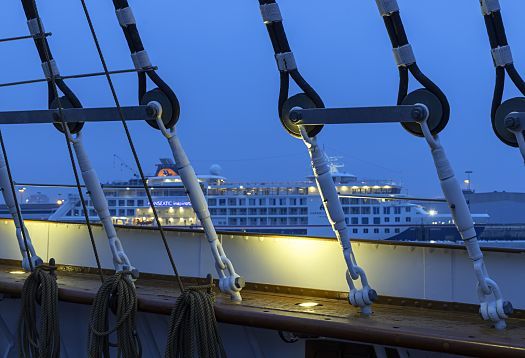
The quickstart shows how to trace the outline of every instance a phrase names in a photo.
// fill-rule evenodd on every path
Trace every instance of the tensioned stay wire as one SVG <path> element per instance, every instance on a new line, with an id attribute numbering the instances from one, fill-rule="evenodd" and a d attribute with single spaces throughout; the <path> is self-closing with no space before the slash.
<path id="1" fill-rule="evenodd" d="M 55 98 L 56 98 L 59 112 L 59 116 L 67 146 L 70 160 L 73 171 L 78 192 L 82 206 L 91 243 L 97 266 L 99 275 L 101 282 L 104 282 L 104 277 L 91 225 L 89 218 L 89 213 L 82 190 L 78 173 L 70 141 L 71 134 L 69 128 L 64 119 L 63 108 L 59 94 L 54 74 L 51 66 L 49 49 L 45 38 L 41 40 L 43 45 L 43 51 L 46 59 L 46 63 L 50 76 L 51 88 Z M 36 19 L 40 19 L 35 0 L 31 0 Z M 39 32 L 43 34 L 42 22 L 38 20 Z"/>
<path id="2" fill-rule="evenodd" d="M 97 49 L 98 55 L 104 70 L 107 81 L 111 91 L 112 96 L 118 111 L 120 119 L 122 124 L 140 176 L 151 208 L 160 234 L 168 256 L 169 260 L 177 281 L 180 291 L 184 292 L 184 286 L 180 277 L 172 254 L 170 249 L 162 226 L 159 220 L 158 214 L 153 202 L 152 196 L 148 185 L 130 132 L 122 111 L 122 109 L 103 54 L 89 11 L 85 2 L 85 0 L 80 0 L 83 8 L 84 14 L 88 23 L 93 40 Z"/>
<path id="3" fill-rule="evenodd" d="M 30 251 L 28 245 L 26 233 L 25 226 L 22 220 L 21 208 L 20 208 L 16 194 L 16 189 L 13 180 L 5 144 L 3 138 L 1 130 L 0 133 L 0 145 L 3 153 L 3 157 L 6 164 L 6 169 L 8 176 L 10 184 L 10 189 L 13 196 L 17 214 L 18 220 L 21 227 L 21 232 L 24 243 L 26 253 L 28 258 L 29 265 L 31 272 L 34 269 Z M 6 190 L 6 188 L 3 189 Z"/>

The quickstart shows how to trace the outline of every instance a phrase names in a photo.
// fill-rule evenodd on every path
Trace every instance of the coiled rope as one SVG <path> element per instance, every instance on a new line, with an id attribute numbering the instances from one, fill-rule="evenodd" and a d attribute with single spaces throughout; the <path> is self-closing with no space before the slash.
<path id="1" fill-rule="evenodd" d="M 215 298 L 212 289 L 212 284 L 202 286 L 188 287 L 184 291 L 178 298 L 170 316 L 168 340 L 165 355 L 166 358 L 175 358 L 198 357 L 204 358 L 227 357 L 219 333 L 213 309 Z"/>
<path id="2" fill-rule="evenodd" d="M 58 312 L 57 308 L 58 294 L 58 287 L 54 270 L 54 261 L 52 258 L 49 266 L 40 265 L 32 272 L 25 281 L 23 286 L 21 299 L 22 303 L 21 317 L 18 329 L 18 335 L 19 357 L 58 358 L 60 355 L 60 340 Z M 40 320 L 40 328 L 36 329 L 38 317 Z M 36 308 L 40 305 L 40 311 Z"/>
<path id="3" fill-rule="evenodd" d="M 110 346 L 116 346 L 110 343 L 110 335 L 116 331 L 118 342 L 118 355 L 124 357 L 141 357 L 141 348 L 136 329 L 137 298 L 134 285 L 130 278 L 130 274 L 126 272 L 118 272 L 106 279 L 99 290 L 94 301 L 90 312 L 88 346 L 88 355 L 90 358 L 99 357 L 110 357 Z M 115 315 L 115 325 L 110 330 L 109 325 L 110 318 L 109 312 L 111 309 Z"/>

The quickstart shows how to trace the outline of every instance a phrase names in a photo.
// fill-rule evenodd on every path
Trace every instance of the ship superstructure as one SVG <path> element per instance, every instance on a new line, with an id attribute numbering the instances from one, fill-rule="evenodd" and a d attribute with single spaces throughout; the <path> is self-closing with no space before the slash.
<path id="1" fill-rule="evenodd" d="M 330 237 L 331 233 L 330 225 L 326 217 L 318 191 L 312 176 L 303 181 L 277 182 L 230 182 L 221 174 L 219 165 L 212 165 L 209 174 L 197 176 L 208 203 L 214 224 L 219 230 Z M 446 228 L 456 238 L 451 216 L 432 210 L 425 210 L 422 206 L 403 199 L 403 187 L 393 180 L 361 179 L 354 175 L 341 171 L 342 165 L 332 159 L 330 168 L 332 177 L 340 194 L 346 223 L 351 229 L 352 237 L 381 240 L 402 237 L 404 233 L 423 226 L 433 225 L 442 232 Z M 162 158 L 155 171 L 155 175 L 148 178 L 152 196 L 161 221 L 165 226 L 178 227 L 196 227 L 200 226 L 172 160 Z M 126 181 L 112 182 L 103 186 L 108 202 L 110 212 L 115 224 L 149 226 L 155 222 L 144 190 L 137 179 Z M 62 206 L 50 219 L 58 221 L 83 221 L 83 213 L 79 199 L 71 195 Z M 475 223 L 482 224 L 488 219 L 488 215 L 477 214 Z M 96 221 L 96 214 L 88 201 L 90 219 Z"/>

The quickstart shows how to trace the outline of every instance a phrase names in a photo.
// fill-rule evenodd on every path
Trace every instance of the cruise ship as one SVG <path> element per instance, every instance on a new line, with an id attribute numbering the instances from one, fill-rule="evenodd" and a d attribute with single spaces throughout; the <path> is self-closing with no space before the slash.
<path id="1" fill-rule="evenodd" d="M 218 230 L 325 237 L 333 237 L 313 176 L 303 181 L 291 182 L 230 182 L 222 175 L 220 165 L 211 165 L 209 174 L 198 176 L 202 188 L 206 196 L 213 221 Z M 331 173 L 340 195 L 346 221 L 354 238 L 380 240 L 455 241 L 460 239 L 449 213 L 442 212 L 408 201 L 402 193 L 402 186 L 391 180 L 361 179 L 354 175 L 340 171 L 344 167 L 335 157 L 330 160 Z M 151 194 L 161 222 L 164 226 L 193 228 L 200 225 L 171 159 L 161 159 L 153 176 L 148 177 L 148 184 L 151 188 Z M 137 178 L 103 185 L 113 219 L 116 224 L 144 226 L 154 225 L 154 218 L 141 182 Z M 49 219 L 59 221 L 85 221 L 79 197 L 71 195 Z M 481 233 L 490 215 L 485 214 L 474 214 L 477 232 Z M 87 203 L 90 220 L 97 221 L 98 217 L 89 199 Z"/>

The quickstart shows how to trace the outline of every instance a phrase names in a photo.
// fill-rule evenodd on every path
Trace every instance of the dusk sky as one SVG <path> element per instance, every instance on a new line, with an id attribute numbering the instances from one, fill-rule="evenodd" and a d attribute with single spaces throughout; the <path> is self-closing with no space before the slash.
<path id="1" fill-rule="evenodd" d="M 131 1 L 143 41 L 158 72 L 178 94 L 182 109 L 177 131 L 198 173 L 207 173 L 211 164 L 218 163 L 229 180 L 274 181 L 301 180 L 311 173 L 307 151 L 302 142 L 289 136 L 281 126 L 277 115 L 278 75 L 269 38 L 262 22 L 257 0 L 211 1 L 137 1 Z M 463 179 L 465 170 L 471 170 L 476 191 L 525 191 L 523 161 L 517 149 L 508 147 L 499 141 L 493 133 L 489 118 L 494 79 L 490 50 L 478 1 L 429 1 L 399 0 L 402 17 L 419 65 L 447 94 L 452 108 L 451 119 L 441 138 L 458 176 Z M 328 107 L 393 105 L 397 95 L 398 76 L 386 31 L 373 0 L 363 1 L 338 0 L 328 1 L 282 0 L 280 4 L 288 37 L 302 74 L 319 93 Z M 330 156 L 343 156 L 346 170 L 360 177 L 394 179 L 402 183 L 412 195 L 440 196 L 440 189 L 428 148 L 423 139 L 412 136 L 396 124 L 327 126 L 318 137 Z M 64 138 L 52 125 L 3 125 L 2 129 L 16 181 L 74 183 Z M 50 46 L 63 76 L 102 70 L 79 0 L 42 1 L 37 1 L 47 31 L 52 32 Z M 131 166 L 135 166 L 121 123 L 85 125 L 84 138 L 92 160 L 102 182 L 129 178 L 131 173 L 114 164 L 114 153 Z M 111 1 L 89 0 L 88 3 L 110 70 L 132 68 L 128 48 L 116 19 Z M 0 82 L 42 78 L 40 62 L 32 40 L 0 44 Z M 141 122 L 134 122 L 130 126 L 145 171 L 151 175 L 159 157 L 171 157 L 168 144 L 158 131 Z M 0 88 L 1 110 L 43 109 L 47 106 L 46 84 Z M 520 40 L 525 31 L 522 16 L 525 6 L 522 2 L 501 0 L 502 11 L 517 68 L 525 71 L 525 42 Z M 86 107 L 113 106 L 113 101 L 105 78 L 67 81 Z M 0 32 L 2 37 L 28 34 L 20 1 L 3 1 L 0 13 Z M 136 105 L 137 82 L 135 74 L 113 76 L 122 105 Z M 506 98 L 519 95 L 511 83 L 507 81 Z"/>

